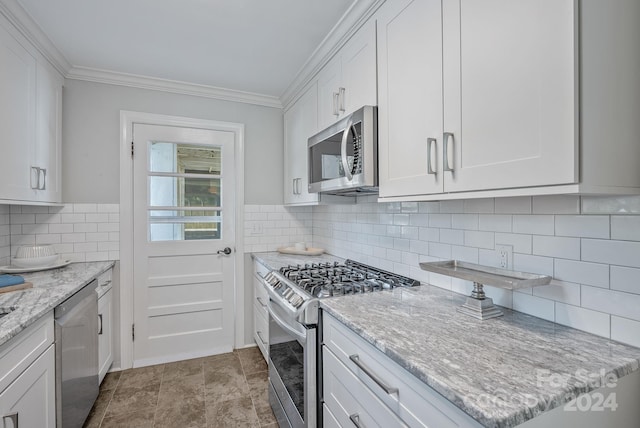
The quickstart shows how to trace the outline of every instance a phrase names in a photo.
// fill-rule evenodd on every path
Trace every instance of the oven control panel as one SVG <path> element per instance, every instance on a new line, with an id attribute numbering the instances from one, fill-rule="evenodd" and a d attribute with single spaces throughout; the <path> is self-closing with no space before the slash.
<path id="1" fill-rule="evenodd" d="M 264 277 L 264 281 L 285 301 L 289 303 L 294 309 L 299 309 L 308 298 L 299 290 L 286 283 L 283 279 L 279 278 L 274 272 L 268 272 Z"/>

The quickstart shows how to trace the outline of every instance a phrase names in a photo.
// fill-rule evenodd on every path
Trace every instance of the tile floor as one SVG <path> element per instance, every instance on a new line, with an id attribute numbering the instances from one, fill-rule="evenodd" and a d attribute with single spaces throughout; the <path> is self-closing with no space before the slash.
<path id="1" fill-rule="evenodd" d="M 219 355 L 111 373 L 107 374 L 100 388 L 100 394 L 85 424 L 84 428 L 147 428 L 166 427 L 177 428 L 259 427 L 278 428 L 277 423 L 268 403 L 267 388 L 267 366 L 258 348 L 254 347 Z"/>

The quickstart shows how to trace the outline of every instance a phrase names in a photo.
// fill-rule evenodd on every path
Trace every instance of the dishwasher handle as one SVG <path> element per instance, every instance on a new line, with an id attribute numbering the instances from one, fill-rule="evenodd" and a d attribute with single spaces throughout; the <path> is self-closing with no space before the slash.
<path id="1" fill-rule="evenodd" d="M 59 305 L 54 309 L 54 318 L 57 320 L 66 316 L 70 312 L 82 301 L 87 297 L 92 294 L 97 297 L 96 291 L 97 285 L 97 279 L 94 279 L 81 289 Z"/>

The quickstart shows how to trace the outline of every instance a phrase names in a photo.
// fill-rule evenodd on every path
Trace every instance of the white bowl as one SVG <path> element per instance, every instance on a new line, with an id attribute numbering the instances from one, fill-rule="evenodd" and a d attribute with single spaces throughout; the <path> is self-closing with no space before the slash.
<path id="1" fill-rule="evenodd" d="M 50 245 L 29 245 L 25 246 L 22 246 L 17 249 L 15 259 L 32 259 L 45 257 L 50 256 L 56 256 L 57 254 L 54 246 Z"/>
<path id="2" fill-rule="evenodd" d="M 56 254 L 48 256 L 41 257 L 23 258 L 12 258 L 11 263 L 14 267 L 15 266 L 22 268 L 33 268 L 46 267 L 54 264 L 60 257 Z"/>

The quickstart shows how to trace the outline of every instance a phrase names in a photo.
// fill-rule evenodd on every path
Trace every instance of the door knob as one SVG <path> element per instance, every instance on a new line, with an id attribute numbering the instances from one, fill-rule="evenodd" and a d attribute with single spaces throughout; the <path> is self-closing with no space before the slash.
<path id="1" fill-rule="evenodd" d="M 218 254 L 230 255 L 232 252 L 231 248 L 230 247 L 226 247 L 222 250 L 218 250 L 217 253 Z"/>

